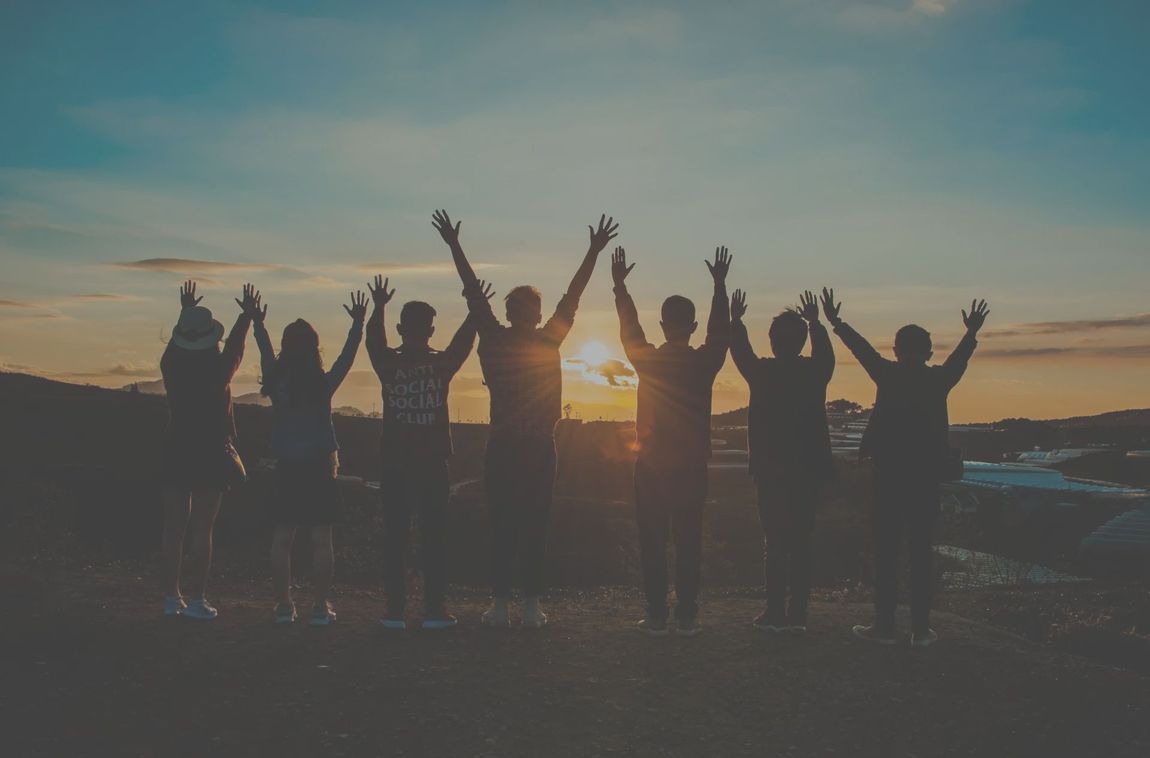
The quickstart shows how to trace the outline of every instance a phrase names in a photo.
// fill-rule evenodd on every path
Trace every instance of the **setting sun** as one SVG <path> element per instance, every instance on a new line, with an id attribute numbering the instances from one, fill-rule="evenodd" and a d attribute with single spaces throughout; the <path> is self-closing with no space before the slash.
<path id="1" fill-rule="evenodd" d="M 577 358 L 582 361 L 589 367 L 596 367 L 602 365 L 612 357 L 608 348 L 602 341 L 590 341 L 585 343 L 581 348 Z"/>

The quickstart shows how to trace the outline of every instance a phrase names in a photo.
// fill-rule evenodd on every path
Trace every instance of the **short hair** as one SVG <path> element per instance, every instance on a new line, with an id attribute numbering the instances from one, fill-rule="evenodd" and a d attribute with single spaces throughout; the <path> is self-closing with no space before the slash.
<path id="1" fill-rule="evenodd" d="M 696 314 L 695 307 L 692 301 L 682 295 L 672 295 L 663 302 L 661 310 L 661 318 L 664 324 L 673 327 L 679 326 L 684 327 L 688 326 L 695 322 Z"/>
<path id="2" fill-rule="evenodd" d="M 924 355 L 934 351 L 930 333 L 919 325 L 911 324 L 899 329 L 895 337 L 894 346 L 896 353 L 911 355 Z"/>
<path id="3" fill-rule="evenodd" d="M 435 309 L 428 303 L 421 301 L 409 301 L 402 307 L 400 315 L 400 322 L 405 325 L 417 326 L 430 326 L 437 314 Z"/>
<path id="4" fill-rule="evenodd" d="M 789 309 L 783 311 L 774 318 L 769 329 L 769 338 L 776 353 L 797 354 L 801 352 L 806 343 L 808 336 L 808 325 L 804 318 L 794 310 Z"/>
<path id="5" fill-rule="evenodd" d="M 530 285 L 519 285 L 511 289 L 505 297 L 505 302 L 510 306 L 513 302 L 518 303 L 522 303 L 533 302 L 541 307 L 542 301 L 541 292 L 535 287 Z"/>

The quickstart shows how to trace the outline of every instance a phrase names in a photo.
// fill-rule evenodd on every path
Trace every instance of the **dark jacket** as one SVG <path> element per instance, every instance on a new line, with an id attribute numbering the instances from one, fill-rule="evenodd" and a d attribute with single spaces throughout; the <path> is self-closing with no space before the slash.
<path id="1" fill-rule="evenodd" d="M 382 450 L 385 461 L 435 459 L 447 459 L 452 453 L 448 408 L 449 383 L 471 353 L 476 335 L 473 319 L 469 316 L 462 324 L 445 350 L 388 347 L 382 309 L 376 308 L 368 322 L 365 343 L 373 367 L 382 385 Z"/>
<path id="2" fill-rule="evenodd" d="M 818 320 L 809 325 L 811 357 L 759 358 L 753 353 L 745 325 L 740 319 L 732 325 L 731 356 L 750 389 L 748 441 L 751 475 L 761 477 L 768 468 L 823 479 L 829 476 L 832 470 L 831 450 L 826 411 L 827 386 L 834 373 L 835 358 L 829 335 L 825 327 Z"/>
<path id="3" fill-rule="evenodd" d="M 221 349 L 187 350 L 169 342 L 160 361 L 160 368 L 165 388 L 169 417 L 165 437 L 167 444 L 185 448 L 221 449 L 224 443 L 233 442 L 236 436 L 230 384 L 243 358 L 245 343 L 251 321 L 247 316 L 240 314 Z"/>
<path id="4" fill-rule="evenodd" d="M 876 464 L 910 467 L 942 476 L 949 454 L 949 424 L 947 402 L 949 393 L 963 376 L 977 344 L 975 334 L 967 333 L 942 365 L 934 365 L 901 363 L 884 358 L 860 335 L 845 323 L 841 322 L 834 329 L 876 384 L 876 400 L 860 449 L 860 456 L 872 458 Z"/>
<path id="5" fill-rule="evenodd" d="M 657 348 L 647 340 L 639 321 L 636 307 L 624 284 L 615 288 L 616 306 L 620 322 L 621 338 L 626 355 L 638 374 L 636 433 L 639 457 L 682 462 L 707 461 L 711 452 L 711 415 L 713 383 L 725 360 L 730 341 L 729 303 L 724 285 L 715 285 L 704 344 L 697 349 L 685 344 L 665 343 Z"/>

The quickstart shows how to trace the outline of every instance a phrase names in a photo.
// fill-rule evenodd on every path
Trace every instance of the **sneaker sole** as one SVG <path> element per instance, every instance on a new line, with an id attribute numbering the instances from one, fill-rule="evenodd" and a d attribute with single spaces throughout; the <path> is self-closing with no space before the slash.
<path id="1" fill-rule="evenodd" d="M 675 631 L 676 636 L 689 638 L 691 637 L 698 636 L 702 632 L 702 628 L 697 628 L 689 630 L 679 630 L 677 627 Z"/>
<path id="2" fill-rule="evenodd" d="M 431 631 L 443 631 L 453 629 L 458 626 L 458 622 L 435 622 L 429 623 L 424 621 L 421 625 L 421 629 Z"/>
<path id="3" fill-rule="evenodd" d="M 782 632 L 786 628 L 772 625 L 764 625 L 752 623 L 753 628 L 758 631 L 769 634 L 777 634 Z"/>
<path id="4" fill-rule="evenodd" d="M 641 629 L 637 629 L 638 632 L 649 637 L 661 638 L 670 636 L 670 630 L 668 629 L 657 630 Z"/>
<path id="5" fill-rule="evenodd" d="M 381 628 L 390 632 L 395 632 L 406 631 L 406 622 L 400 621 L 399 622 L 383 619 L 378 622 Z"/>

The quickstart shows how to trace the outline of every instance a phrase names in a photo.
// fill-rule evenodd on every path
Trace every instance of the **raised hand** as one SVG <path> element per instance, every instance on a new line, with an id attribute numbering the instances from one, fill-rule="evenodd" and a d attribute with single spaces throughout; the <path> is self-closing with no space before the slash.
<path id="1" fill-rule="evenodd" d="M 716 247 L 714 263 L 704 260 L 716 284 L 724 284 L 732 259 L 725 246 Z"/>
<path id="2" fill-rule="evenodd" d="M 966 310 L 962 311 L 963 322 L 969 333 L 977 333 L 982 327 L 990 311 L 985 300 L 972 300 L 969 314 Z"/>
<path id="3" fill-rule="evenodd" d="M 447 212 L 443 210 L 436 210 L 433 214 L 432 224 L 440 234 L 443 239 L 450 247 L 458 244 L 461 221 L 457 222 L 453 226 L 450 218 Z"/>
<path id="4" fill-rule="evenodd" d="M 589 251 L 596 253 L 600 252 L 606 247 L 610 240 L 617 236 L 618 224 L 613 221 L 613 217 L 606 217 L 602 214 L 598 225 L 598 229 L 588 226 L 590 236 L 589 247 Z"/>
<path id="5" fill-rule="evenodd" d="M 244 285 L 242 299 L 235 299 L 235 301 L 240 307 L 244 314 L 257 323 L 262 323 L 267 311 L 267 305 L 261 306 L 261 294 L 250 283 Z"/>
<path id="6" fill-rule="evenodd" d="M 196 283 L 191 280 L 187 280 L 180 288 L 180 299 L 181 307 L 192 307 L 197 305 L 202 301 L 203 297 L 196 297 Z"/>
<path id="7" fill-rule="evenodd" d="M 737 289 L 732 293 L 730 308 L 731 318 L 735 321 L 741 320 L 747 311 L 746 295 L 744 291 Z"/>
<path id="8" fill-rule="evenodd" d="M 823 311 L 828 321 L 833 325 L 837 325 L 841 320 L 839 315 L 841 308 L 841 302 L 836 304 L 834 298 L 834 293 L 833 288 L 831 289 L 824 287 L 822 291 L 822 303 Z"/>
<path id="9" fill-rule="evenodd" d="M 350 293 L 351 302 L 351 306 L 344 305 L 345 310 L 354 321 L 362 321 L 366 318 L 367 304 L 367 296 L 361 291 Z"/>
<path id="10" fill-rule="evenodd" d="M 611 270 L 612 276 L 615 286 L 622 286 L 626 278 L 634 268 L 636 264 L 627 265 L 625 250 L 622 246 L 617 246 L 611 260 Z"/>
<path id="11" fill-rule="evenodd" d="M 485 280 L 477 280 L 477 285 L 479 293 L 487 300 L 491 300 L 495 293 L 491 285 Z"/>
<path id="12" fill-rule="evenodd" d="M 373 283 L 368 283 L 369 290 L 373 301 L 376 307 L 381 308 L 390 302 L 394 296 L 396 291 L 394 288 L 388 292 L 389 278 L 385 279 L 380 275 L 375 275 Z"/>
<path id="13" fill-rule="evenodd" d="M 810 291 L 805 291 L 800 297 L 800 303 L 797 310 L 802 317 L 809 323 L 813 323 L 819 319 L 819 308 L 817 300 L 814 294 Z"/>

